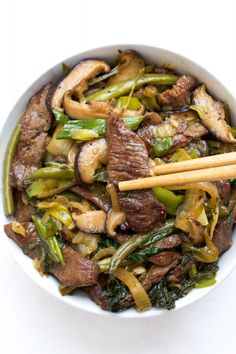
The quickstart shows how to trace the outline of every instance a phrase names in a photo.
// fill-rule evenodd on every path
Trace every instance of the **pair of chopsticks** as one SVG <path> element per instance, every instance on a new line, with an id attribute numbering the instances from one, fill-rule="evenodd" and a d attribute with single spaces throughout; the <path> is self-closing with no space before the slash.
<path id="1" fill-rule="evenodd" d="M 236 178 L 236 152 L 222 154 L 184 161 L 165 164 L 156 166 L 154 170 L 156 176 L 125 181 L 120 182 L 119 187 L 120 191 L 143 189 L 157 187 L 162 187 L 198 182 L 206 182 Z"/>

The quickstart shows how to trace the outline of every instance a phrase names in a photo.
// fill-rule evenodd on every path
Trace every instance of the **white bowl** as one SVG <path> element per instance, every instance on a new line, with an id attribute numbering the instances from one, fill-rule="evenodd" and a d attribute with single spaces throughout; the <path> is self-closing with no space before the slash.
<path id="1" fill-rule="evenodd" d="M 98 58 L 103 59 L 113 64 L 119 50 L 133 49 L 139 52 L 144 58 L 147 63 L 169 63 L 175 66 L 180 73 L 191 74 L 197 78 L 200 82 L 206 83 L 209 91 L 216 97 L 227 102 L 230 108 L 233 121 L 236 126 L 236 101 L 230 93 L 214 76 L 194 62 L 184 57 L 170 51 L 154 47 L 143 45 L 116 45 L 93 49 L 76 55 L 63 61 L 71 68 L 82 59 L 91 58 Z M 137 313 L 135 309 L 130 309 L 118 314 L 113 314 L 109 312 L 101 310 L 95 303 L 91 301 L 87 294 L 80 292 L 72 296 L 68 296 L 62 297 L 58 290 L 58 283 L 56 279 L 51 276 L 47 277 L 40 276 L 33 266 L 32 261 L 29 257 L 25 256 L 19 247 L 10 239 L 4 234 L 3 225 L 9 222 L 8 218 L 4 214 L 4 210 L 1 202 L 0 209 L 0 213 L 1 235 L 20 267 L 39 285 L 52 295 L 64 302 L 71 305 L 75 308 L 96 314 L 108 316 L 117 316 L 125 318 L 142 318 L 146 317 L 157 316 L 167 312 L 167 310 L 153 308 L 143 313 Z M 34 94 L 46 83 L 57 80 L 62 74 L 62 69 L 61 62 L 50 69 L 36 80 L 23 94 L 13 108 L 6 121 L 1 132 L 0 161 L 1 175 L 3 168 L 3 161 L 9 138 L 18 120 L 21 116 L 25 109 L 29 99 Z M 236 243 L 234 243 L 230 250 L 220 257 L 219 266 L 220 268 L 217 275 L 217 284 L 223 281 L 230 273 L 236 265 Z M 196 289 L 192 291 L 185 297 L 176 302 L 176 309 L 179 309 L 190 304 L 199 299 L 214 289 L 216 285 L 203 289 Z M 0 190 L 3 190 L 1 178 Z"/>

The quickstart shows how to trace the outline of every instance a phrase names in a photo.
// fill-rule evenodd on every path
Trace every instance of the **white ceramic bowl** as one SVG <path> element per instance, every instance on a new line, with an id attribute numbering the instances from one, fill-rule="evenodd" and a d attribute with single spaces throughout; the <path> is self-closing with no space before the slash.
<path id="1" fill-rule="evenodd" d="M 147 63 L 170 63 L 175 66 L 180 73 L 191 74 L 197 78 L 200 82 L 205 82 L 209 91 L 216 97 L 229 103 L 233 121 L 236 125 L 236 101 L 230 93 L 214 76 L 194 62 L 184 57 L 172 52 L 159 48 L 142 45 L 114 45 L 90 50 L 76 55 L 63 61 L 71 68 L 82 59 L 91 58 L 100 58 L 113 64 L 119 50 L 133 49 L 139 52 L 144 58 Z M 71 305 L 76 308 L 92 313 L 107 316 L 117 316 L 125 318 L 142 318 L 146 317 L 157 316 L 167 312 L 166 310 L 158 309 L 154 308 L 143 313 L 137 313 L 135 309 L 130 309 L 119 314 L 114 314 L 104 311 L 89 299 L 88 295 L 80 292 L 72 296 L 68 296 L 62 297 L 58 290 L 58 282 L 52 276 L 46 277 L 41 277 L 34 267 L 30 258 L 24 255 L 18 246 L 4 234 L 3 225 L 9 222 L 8 218 L 4 214 L 3 206 L 1 202 L 0 209 L 0 213 L 1 235 L 19 265 L 34 281 L 48 292 L 63 302 Z M 34 94 L 46 83 L 57 80 L 62 74 L 62 69 L 61 62 L 50 69 L 36 80 L 23 94 L 15 105 L 7 118 L 2 130 L 0 139 L 1 143 L 0 150 L 0 167 L 2 176 L 3 162 L 5 153 L 9 138 L 18 120 L 21 116 L 25 109 L 29 99 Z M 219 263 L 220 268 L 217 275 L 217 284 L 223 281 L 230 273 L 236 265 L 236 243 L 234 243 L 230 250 L 221 256 Z M 179 309 L 190 304 L 199 299 L 209 292 L 217 285 L 203 289 L 197 289 L 192 291 L 185 297 L 177 301 L 175 309 Z M 0 187 L 2 192 L 2 177 Z"/>

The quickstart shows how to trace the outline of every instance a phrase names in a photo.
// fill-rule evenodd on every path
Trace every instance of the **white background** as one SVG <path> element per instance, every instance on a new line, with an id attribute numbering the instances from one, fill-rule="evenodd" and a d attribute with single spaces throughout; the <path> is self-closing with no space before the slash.
<path id="1" fill-rule="evenodd" d="M 216 76 L 236 95 L 236 7 L 233 0 L 217 1 L 164 0 L 160 1 L 102 0 L 94 1 L 62 0 L 8 0 L 0 3 L 1 23 L 0 87 L 1 101 L 0 107 L 1 113 L 0 126 L 4 121 L 9 111 L 16 100 L 32 81 L 54 64 L 78 52 L 102 45 L 120 43 L 140 43 L 163 47 L 183 54 L 209 69 Z M 0 240 L 0 353 L 5 354 L 68 354 L 142 353 L 209 354 L 236 354 L 235 320 L 236 316 L 236 270 L 208 296 L 187 308 L 155 318 L 130 320 L 96 317 L 81 312 L 59 302 L 46 293 L 31 281 L 18 267 L 8 250 Z"/>

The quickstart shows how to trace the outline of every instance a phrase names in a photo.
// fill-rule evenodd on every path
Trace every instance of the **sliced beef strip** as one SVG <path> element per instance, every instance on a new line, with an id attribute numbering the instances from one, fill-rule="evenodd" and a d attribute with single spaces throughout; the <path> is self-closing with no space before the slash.
<path id="1" fill-rule="evenodd" d="M 172 147 L 171 152 L 175 151 L 179 148 L 183 148 L 188 146 L 192 141 L 199 141 L 200 138 L 208 133 L 205 127 L 199 123 L 196 123 L 188 126 L 187 122 L 185 119 L 183 113 L 183 118 L 177 120 L 178 124 L 176 128 L 176 134 L 172 138 Z M 137 130 L 137 133 L 144 142 L 148 151 L 149 156 L 152 158 L 155 156 L 153 148 L 155 141 L 155 126 L 147 121 L 146 123 Z"/>
<path id="2" fill-rule="evenodd" d="M 155 247 L 163 249 L 169 249 L 177 247 L 182 243 L 182 240 L 178 234 L 173 234 L 163 238 L 162 239 L 155 243 Z"/>
<path id="3" fill-rule="evenodd" d="M 144 143 L 138 135 L 132 131 L 123 123 L 121 119 L 115 116 L 111 116 L 108 120 L 107 132 L 108 142 L 108 178 L 110 183 L 118 184 L 119 181 L 129 180 L 142 177 L 149 177 L 148 159 L 148 155 L 147 150 Z"/>
<path id="4" fill-rule="evenodd" d="M 147 290 L 151 288 L 151 286 L 159 282 L 172 268 L 176 267 L 179 262 L 179 254 L 171 263 L 165 266 L 159 267 L 161 266 L 151 267 L 146 276 L 141 283 L 145 290 Z"/>
<path id="5" fill-rule="evenodd" d="M 213 239 L 212 239 L 218 250 L 220 254 L 228 250 L 232 245 L 232 226 L 228 224 L 226 220 L 223 220 L 216 226 L 214 234 Z"/>
<path id="6" fill-rule="evenodd" d="M 35 229 L 34 223 L 30 222 L 24 222 L 22 224 L 25 229 L 26 233 L 25 236 L 23 236 L 14 232 L 12 228 L 12 224 L 10 223 L 6 225 L 4 225 L 4 230 L 7 235 L 17 243 L 19 247 L 23 250 L 23 252 L 27 254 L 32 258 L 36 258 L 41 255 L 40 254 L 38 247 L 40 243 L 40 239 Z"/>
<path id="7" fill-rule="evenodd" d="M 46 100 L 51 84 L 45 86 L 31 98 L 25 113 L 23 117 L 21 125 L 19 141 L 15 158 L 12 165 L 11 178 L 12 176 L 12 185 L 20 190 L 23 188 L 23 179 L 26 177 L 36 169 L 41 166 L 42 161 L 48 141 L 48 130 L 50 129 L 52 117 L 51 112 L 47 107 Z"/>
<path id="8" fill-rule="evenodd" d="M 196 81 L 193 77 L 184 75 L 179 78 L 176 83 L 171 89 L 166 90 L 159 95 L 159 103 L 163 106 L 169 106 L 175 108 L 182 108 L 188 105 L 189 101 L 189 97 L 190 91 L 194 89 L 196 85 Z"/>
<path id="9" fill-rule="evenodd" d="M 54 274 L 57 279 L 62 283 L 69 286 L 75 288 L 83 286 L 89 286 L 95 284 L 99 273 L 99 267 L 90 260 L 86 259 L 83 255 L 78 252 L 74 251 L 71 247 L 65 246 L 62 250 L 65 262 L 65 266 L 59 263 L 55 263 L 50 270 L 50 273 Z M 40 257 L 41 255 L 39 247 L 41 241 L 38 235 L 32 222 L 22 223 L 26 231 L 26 235 L 24 236 L 15 233 L 12 229 L 12 224 L 8 224 L 3 227 L 7 235 L 15 241 L 25 253 L 27 253 L 30 257 L 34 259 Z"/>
<path id="10" fill-rule="evenodd" d="M 102 287 L 99 282 L 95 284 L 86 289 L 88 292 L 91 299 L 104 310 L 110 311 L 111 309 L 111 304 L 107 296 L 105 296 L 103 291 Z"/>
<path id="11" fill-rule="evenodd" d="M 190 259 L 190 261 L 184 266 L 180 264 L 179 264 L 171 270 L 167 277 L 167 280 L 171 283 L 180 283 L 180 282 L 189 272 L 191 268 L 196 262 L 194 259 Z"/>
<path id="12" fill-rule="evenodd" d="M 119 182 L 125 180 L 129 180 L 141 177 L 149 177 L 148 156 L 147 150 L 144 143 L 140 137 L 129 129 L 119 118 L 113 116 L 108 119 L 108 125 L 107 129 L 109 158 L 108 159 L 108 175 L 109 183 L 117 184 Z M 139 191 L 134 191 L 127 193 L 119 193 L 119 197 L 121 209 L 125 212 L 129 226 L 134 232 L 145 232 L 150 230 L 155 227 L 158 223 L 164 220 L 166 215 L 164 206 L 155 198 L 150 190 L 143 190 Z"/>
<path id="13" fill-rule="evenodd" d="M 144 126 L 140 127 L 137 131 L 137 135 L 142 139 L 146 146 L 147 152 L 148 150 L 148 155 L 152 158 L 155 156 L 153 146 L 155 142 L 155 139 L 153 131 L 154 125 L 150 123 L 148 123 Z"/>
<path id="14" fill-rule="evenodd" d="M 32 205 L 28 203 L 25 197 L 23 192 L 17 191 L 15 196 L 16 198 L 15 211 L 15 215 L 14 213 L 15 219 L 19 222 L 27 222 L 31 221 L 31 217 L 35 214 L 35 209 Z"/>
<path id="15" fill-rule="evenodd" d="M 231 189 L 230 182 L 228 181 L 222 180 L 218 180 L 220 181 L 216 181 L 215 183 L 218 189 L 220 198 L 223 200 L 228 196 L 229 196 L 229 194 Z"/>
<path id="16" fill-rule="evenodd" d="M 156 265 L 160 267 L 163 267 L 167 266 L 173 262 L 178 259 L 181 259 L 181 257 L 179 253 L 172 251 L 164 251 L 159 253 L 158 253 L 150 257 L 149 258 L 148 260 Z"/>
<path id="17" fill-rule="evenodd" d="M 105 191 L 101 193 L 97 193 L 97 194 L 91 191 L 90 190 L 80 186 L 75 186 L 77 187 L 72 187 L 70 190 L 81 197 L 86 199 L 92 202 L 93 203 L 100 209 L 107 213 L 111 208 L 111 203 L 109 195 L 106 191 L 105 189 Z"/>
<path id="18" fill-rule="evenodd" d="M 86 258 L 81 254 L 72 249 L 71 247 L 65 246 L 62 250 L 64 258 L 65 265 L 56 262 L 50 270 L 50 271 L 61 283 L 74 288 L 88 286 L 95 284 L 97 280 L 99 272 L 99 267 L 92 261 Z"/>
<path id="19" fill-rule="evenodd" d="M 124 193 L 120 194 L 120 203 L 121 209 L 125 212 L 130 228 L 136 232 L 146 232 L 153 229 L 159 223 L 164 221 L 166 217 L 165 207 L 154 197 L 151 191 L 147 190 L 139 190 L 137 191 L 132 191 L 128 193 Z"/>

